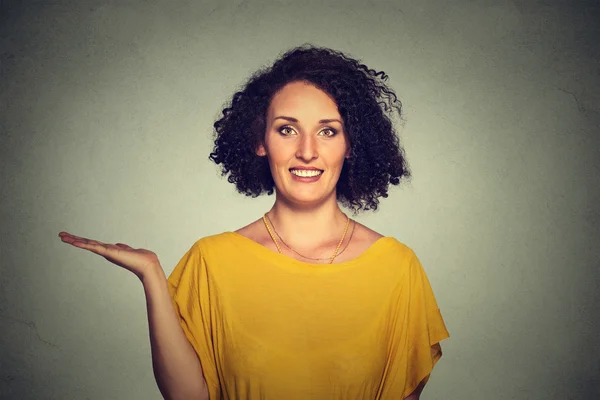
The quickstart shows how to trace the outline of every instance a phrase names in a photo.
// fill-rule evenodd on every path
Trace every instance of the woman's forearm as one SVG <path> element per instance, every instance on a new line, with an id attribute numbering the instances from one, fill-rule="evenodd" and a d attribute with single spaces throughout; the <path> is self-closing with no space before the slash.
<path id="1" fill-rule="evenodd" d="M 166 278 L 161 266 L 157 265 L 152 271 L 142 278 L 146 298 L 153 368 L 156 381 L 160 391 L 165 399 L 191 399 L 208 400 L 209 397 L 200 362 L 192 346 L 186 337 L 181 327 L 170 297 Z"/>

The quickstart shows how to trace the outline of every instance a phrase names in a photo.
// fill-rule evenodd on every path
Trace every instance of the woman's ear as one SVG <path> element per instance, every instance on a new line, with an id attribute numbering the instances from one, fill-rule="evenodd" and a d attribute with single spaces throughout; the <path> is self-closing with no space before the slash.
<path id="1" fill-rule="evenodd" d="M 260 143 L 256 150 L 256 155 L 262 157 L 267 155 L 266 150 L 264 146 L 264 144 Z"/>

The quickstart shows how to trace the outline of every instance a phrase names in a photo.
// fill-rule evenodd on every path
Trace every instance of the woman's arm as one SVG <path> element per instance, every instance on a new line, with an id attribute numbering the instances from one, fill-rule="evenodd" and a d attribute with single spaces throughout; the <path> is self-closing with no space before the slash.
<path id="1" fill-rule="evenodd" d="M 199 360 L 192 346 L 186 337 L 181 327 L 169 294 L 166 277 L 161 266 L 157 263 L 153 272 L 149 274 L 142 280 L 146 297 L 153 368 L 157 384 L 164 398 L 168 400 L 183 399 L 209 400 L 208 390 Z"/>
<path id="2" fill-rule="evenodd" d="M 166 276 L 155 253 L 144 249 L 136 249 L 124 244 L 109 244 L 72 235 L 65 232 L 60 232 L 61 241 L 102 256 L 110 262 L 134 273 L 142 282 L 146 297 L 148 322 L 154 374 L 158 386 L 164 398 L 168 400 L 188 399 L 209 400 L 208 389 L 203 374 L 200 362 L 192 346 L 183 332 L 169 294 Z"/>

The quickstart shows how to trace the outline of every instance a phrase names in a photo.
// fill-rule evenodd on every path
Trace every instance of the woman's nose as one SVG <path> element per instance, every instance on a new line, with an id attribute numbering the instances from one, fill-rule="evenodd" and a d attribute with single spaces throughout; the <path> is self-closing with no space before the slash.
<path id="1" fill-rule="evenodd" d="M 316 138 L 312 137 L 309 135 L 302 135 L 300 138 L 296 154 L 296 157 L 306 162 L 308 162 L 318 157 L 317 145 Z"/>

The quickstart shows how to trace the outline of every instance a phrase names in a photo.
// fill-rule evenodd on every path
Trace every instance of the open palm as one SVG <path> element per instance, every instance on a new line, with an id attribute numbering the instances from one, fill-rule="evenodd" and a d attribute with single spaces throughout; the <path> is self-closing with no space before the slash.
<path id="1" fill-rule="evenodd" d="M 157 256 L 154 252 L 144 249 L 136 249 L 123 243 L 109 244 L 94 240 L 81 237 L 65 232 L 60 232 L 59 235 L 62 241 L 76 247 L 90 251 L 103 257 L 109 261 L 134 273 L 141 279 L 145 273 L 151 268 L 160 264 Z"/>

